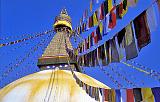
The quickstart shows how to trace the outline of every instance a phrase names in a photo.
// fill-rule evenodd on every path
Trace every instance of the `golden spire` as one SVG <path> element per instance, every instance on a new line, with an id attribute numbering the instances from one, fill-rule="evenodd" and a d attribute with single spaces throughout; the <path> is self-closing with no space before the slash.
<path id="1" fill-rule="evenodd" d="M 55 18 L 54 29 L 56 33 L 54 37 L 49 44 L 45 50 L 41 58 L 38 59 L 38 65 L 40 68 L 41 69 L 45 69 L 47 65 L 48 66 L 51 66 L 49 65 L 54 66 L 64 64 L 68 64 L 68 62 L 69 56 L 67 51 L 66 50 L 66 46 L 67 44 L 67 48 L 71 51 L 73 51 L 73 48 L 71 43 L 70 40 L 69 36 L 71 35 L 72 26 L 71 25 L 71 19 L 66 10 L 67 9 L 62 9 L 62 10 L 60 14 L 60 15 Z M 70 64 L 71 62 L 74 67 L 74 65 L 77 66 L 76 63 L 76 61 L 72 60 L 70 60 Z"/>
<path id="2" fill-rule="evenodd" d="M 62 9 L 62 10 L 60 14 L 60 15 L 55 18 L 55 22 L 53 26 L 55 30 L 56 32 L 60 26 L 64 26 L 67 27 L 71 32 L 72 28 L 71 19 L 69 15 L 68 14 L 66 9 Z"/>

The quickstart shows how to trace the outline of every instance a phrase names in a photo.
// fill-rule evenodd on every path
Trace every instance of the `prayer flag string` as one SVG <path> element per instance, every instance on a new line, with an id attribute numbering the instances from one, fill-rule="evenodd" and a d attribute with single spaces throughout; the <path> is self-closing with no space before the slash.
<path id="1" fill-rule="evenodd" d="M 125 64 L 125 65 L 133 68 L 139 71 L 149 75 L 150 73 L 137 67 L 132 65 L 125 62 L 121 61 L 121 63 Z"/>
<path id="2" fill-rule="evenodd" d="M 129 60 L 126 62 L 131 62 L 131 63 L 141 67 L 142 68 L 149 71 L 154 74 L 157 75 L 159 75 L 160 77 L 160 72 L 158 72 L 154 70 L 143 65 L 134 61 L 135 60 Z"/>
<path id="3" fill-rule="evenodd" d="M 158 78 L 157 75 L 155 76 L 151 74 L 151 72 L 146 71 L 142 69 L 132 65 L 125 62 L 121 61 L 121 63 L 127 66 L 137 70 L 143 73 L 144 73 L 149 76 L 159 81 L 160 81 L 160 80 L 159 76 Z"/>
<path id="4" fill-rule="evenodd" d="M 30 53 L 29 51 L 23 58 L 19 60 L 20 59 L 16 59 L 16 61 L 17 63 L 13 65 L 12 66 L 10 62 L 9 67 L 10 68 L 5 67 L 7 68 L 7 72 L 6 70 L 2 75 L 0 79 L 0 82 L 4 80 L 3 79 L 7 76 L 9 76 L 7 75 L 20 65 L 28 58 L 35 52 L 39 49 L 38 48 L 42 47 L 52 34 L 51 34 L 46 38 L 48 39 L 43 39 L 39 42 L 41 43 L 39 43 L 35 46 L 30 49 Z"/>
<path id="5" fill-rule="evenodd" d="M 29 37 L 18 40 L 9 42 L 7 43 L 0 44 L 0 48 L 1 47 L 7 46 L 15 44 L 29 40 L 37 37 L 41 37 L 41 36 L 51 33 L 49 32 L 53 32 L 53 30 L 50 30 L 43 32 L 39 34 L 33 36 L 29 36 Z"/>
<path id="6" fill-rule="evenodd" d="M 113 78 L 111 74 L 110 74 L 106 71 L 105 70 L 102 66 L 100 68 L 105 74 L 106 75 L 117 85 L 119 89 L 125 87 L 123 85 L 118 82 L 118 81 Z"/>
<path id="7" fill-rule="evenodd" d="M 71 56 L 69 56 L 68 59 L 68 64 L 72 74 L 75 79 L 77 84 L 84 90 L 85 90 L 88 95 L 98 101 L 100 100 L 99 97 L 100 99 L 99 92 L 100 88 L 99 87 L 91 86 L 87 84 L 82 81 L 81 82 L 81 78 L 80 80 L 74 72 L 70 65 L 70 60 Z M 68 51 L 68 49 L 67 44 L 65 39 L 65 46 L 67 53 Z M 69 52 L 68 55 L 70 55 Z"/>
<path id="8" fill-rule="evenodd" d="M 117 1 L 107 0 L 109 1 L 105 0 L 107 1 L 102 2 L 99 8 L 95 11 L 94 11 L 92 15 L 88 17 L 88 13 L 87 12 L 85 12 L 89 10 L 85 10 L 83 14 L 82 18 L 80 18 L 80 26 L 76 27 L 74 31 L 78 34 L 82 34 L 80 33 L 87 31 L 92 27 L 99 25 L 104 19 L 106 15 L 108 15 L 113 16 L 110 18 L 113 18 L 114 15 L 120 16 L 118 17 L 117 18 L 117 19 L 121 19 L 127 12 L 128 11 L 128 7 L 131 7 L 131 3 L 129 6 L 130 1 L 124 0 L 125 1 L 121 1 L 115 2 Z M 93 1 L 91 0 L 90 3 L 90 10 L 92 13 L 92 4 L 94 0 Z M 114 11 L 115 8 L 117 13 L 115 14 L 114 14 L 113 10 Z M 115 26 L 111 25 L 109 26 L 112 28 Z M 138 1 L 135 1 L 135 5 L 137 2 Z M 116 24 L 115 22 L 114 25 Z M 116 21 L 116 17 L 115 19 Z"/>
<path id="9" fill-rule="evenodd" d="M 118 66 L 116 65 L 118 64 L 114 64 L 114 68 L 115 67 L 119 69 L 120 72 L 120 70 L 124 72 L 121 72 L 127 76 L 129 76 L 134 80 L 139 80 L 133 75 L 128 73 L 128 72 L 121 70 L 124 69 Z M 142 85 L 144 85 L 144 81 L 142 79 L 141 81 Z"/>
<path id="10" fill-rule="evenodd" d="M 120 77 L 124 80 L 129 84 L 133 86 L 133 87 L 137 87 L 137 85 L 129 80 L 117 71 L 115 69 L 114 71 L 114 67 L 113 69 L 109 64 L 108 68 L 109 68 L 115 73 L 119 76 L 117 77 Z"/>

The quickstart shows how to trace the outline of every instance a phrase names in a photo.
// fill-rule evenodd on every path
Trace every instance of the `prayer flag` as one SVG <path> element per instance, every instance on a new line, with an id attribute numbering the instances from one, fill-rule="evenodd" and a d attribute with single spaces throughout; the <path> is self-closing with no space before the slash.
<path id="1" fill-rule="evenodd" d="M 109 101 L 108 97 L 109 95 L 108 89 L 104 89 L 104 101 Z"/>
<path id="2" fill-rule="evenodd" d="M 94 58 L 95 66 L 98 66 L 99 65 L 98 60 L 97 54 L 97 50 L 96 48 L 93 52 Z"/>
<path id="3" fill-rule="evenodd" d="M 116 45 L 115 38 L 114 36 L 113 40 L 112 38 L 109 43 L 110 43 L 110 46 L 109 46 L 111 50 L 111 62 L 120 62 L 118 50 Z"/>
<path id="4" fill-rule="evenodd" d="M 99 20 L 103 20 L 105 15 L 104 14 L 104 4 L 102 3 L 98 10 L 98 16 Z"/>
<path id="5" fill-rule="evenodd" d="M 91 59 L 92 56 L 90 51 L 88 54 L 88 59 L 89 57 L 88 61 L 89 59 L 89 66 L 92 66 L 92 57 Z"/>
<path id="6" fill-rule="evenodd" d="M 121 14 L 123 13 L 123 4 L 121 2 L 120 4 L 116 6 L 116 11 L 117 9 L 116 15 L 117 13 L 117 18 L 122 18 Z"/>
<path id="7" fill-rule="evenodd" d="M 116 94 L 116 102 L 121 102 L 121 95 L 120 90 L 116 89 L 118 90 L 115 90 Z"/>
<path id="8" fill-rule="evenodd" d="M 90 12 L 92 12 L 93 1 L 91 0 L 90 1 Z"/>
<path id="9" fill-rule="evenodd" d="M 93 25 L 96 26 L 98 25 L 98 20 L 97 16 L 97 12 L 98 11 L 94 12 L 93 17 Z"/>
<path id="10" fill-rule="evenodd" d="M 81 67 L 82 65 L 82 57 L 80 56 L 78 60 L 78 63 Z"/>
<path id="11" fill-rule="evenodd" d="M 96 34 L 98 42 L 100 40 L 102 40 L 102 36 L 100 32 L 100 27 L 99 25 L 96 29 Z"/>
<path id="12" fill-rule="evenodd" d="M 107 33 L 112 29 L 108 28 L 109 22 L 109 14 L 107 14 L 104 19 L 103 22 L 103 35 L 107 35 Z"/>
<path id="13" fill-rule="evenodd" d="M 134 102 L 134 100 L 133 89 L 126 89 L 127 97 L 127 102 Z"/>
<path id="14" fill-rule="evenodd" d="M 103 29 L 103 23 L 101 21 L 99 25 L 101 35 L 102 37 Z"/>
<path id="15" fill-rule="evenodd" d="M 122 2 L 118 5 L 116 6 L 117 12 L 116 13 L 118 17 L 118 18 L 122 18 L 127 12 L 128 11 L 127 0 L 123 0 L 123 2 Z"/>
<path id="16" fill-rule="evenodd" d="M 103 4 L 104 6 L 104 17 L 108 14 L 109 10 L 108 12 L 109 7 L 108 9 L 108 4 L 107 0 L 105 0 Z"/>
<path id="17" fill-rule="evenodd" d="M 91 52 L 88 53 L 88 58 L 89 66 L 92 66 L 92 61 L 91 56 Z"/>
<path id="18" fill-rule="evenodd" d="M 127 10 L 127 0 L 123 0 L 123 9 L 126 10 Z"/>
<path id="19" fill-rule="evenodd" d="M 141 102 L 142 100 L 141 88 L 133 88 L 133 92 L 135 99 L 136 102 Z"/>
<path id="20" fill-rule="evenodd" d="M 125 45 L 123 43 L 123 42 L 125 35 L 126 29 L 124 27 L 119 33 L 118 31 L 117 37 L 119 46 L 121 44 Z"/>
<path id="21" fill-rule="evenodd" d="M 111 102 L 116 102 L 116 96 L 115 98 L 116 93 L 115 95 L 115 90 L 113 89 L 111 89 L 111 96 L 112 94 Z"/>
<path id="22" fill-rule="evenodd" d="M 129 25 L 126 25 L 128 26 L 124 29 L 126 29 L 125 36 L 125 45 L 126 59 L 129 60 L 134 58 L 138 56 L 138 52 L 136 47 L 135 40 L 133 32 L 131 25 L 130 23 Z"/>
<path id="23" fill-rule="evenodd" d="M 109 24 L 108 28 L 109 28 L 113 29 L 116 25 L 116 7 L 113 7 L 111 11 L 110 10 L 109 20 Z"/>
<path id="24" fill-rule="evenodd" d="M 94 36 L 94 31 L 92 32 L 90 38 L 91 36 L 90 40 L 91 38 L 91 45 L 92 47 L 95 43 L 95 38 L 94 40 L 95 34 Z"/>
<path id="25" fill-rule="evenodd" d="M 89 44 L 91 48 L 93 45 L 93 39 L 92 35 L 89 35 L 89 42 L 91 44 Z"/>
<path id="26" fill-rule="evenodd" d="M 143 98 L 143 101 L 148 102 L 154 102 L 154 96 L 153 96 L 151 88 L 142 88 L 141 90 Z"/>
<path id="27" fill-rule="evenodd" d="M 102 55 L 101 51 L 101 47 L 100 45 L 97 49 L 97 53 L 99 65 L 102 66 Z"/>
<path id="28" fill-rule="evenodd" d="M 99 88 L 96 88 L 96 95 L 95 99 L 96 101 L 100 101 L 99 96 Z"/>
<path id="29" fill-rule="evenodd" d="M 77 27 L 77 33 L 80 34 L 80 27 L 81 26 Z"/>
<path id="30" fill-rule="evenodd" d="M 115 90 L 114 89 L 110 89 L 109 91 L 108 89 L 108 101 L 111 102 L 115 102 L 116 97 L 115 96 Z"/>
<path id="31" fill-rule="evenodd" d="M 87 39 L 87 49 L 90 49 L 90 36 L 88 36 Z"/>
<path id="32" fill-rule="evenodd" d="M 93 27 L 93 15 L 89 17 L 89 28 Z"/>
<path id="33" fill-rule="evenodd" d="M 101 53 L 102 65 L 105 66 L 107 65 L 106 60 L 105 45 L 103 45 L 105 44 L 101 45 Z"/>
<path id="34" fill-rule="evenodd" d="M 81 56 L 81 62 L 82 60 L 81 65 L 82 66 L 84 66 L 84 56 Z"/>
<path id="35" fill-rule="evenodd" d="M 108 3 L 108 12 L 110 12 L 112 8 L 113 4 L 112 6 L 112 0 L 106 0 Z"/>
<path id="36" fill-rule="evenodd" d="M 94 32 L 93 30 L 92 35 L 93 39 L 94 37 L 94 44 L 97 44 L 98 42 L 98 37 L 95 30 Z"/>
<path id="37" fill-rule="evenodd" d="M 127 102 L 127 96 L 126 89 L 120 89 L 121 95 L 121 102 Z"/>
<path id="38" fill-rule="evenodd" d="M 119 55 L 119 57 L 120 61 L 123 57 L 124 59 L 125 51 L 125 50 L 123 46 L 125 45 L 123 45 L 124 41 L 124 38 L 122 42 L 122 43 L 119 44 L 118 41 L 117 34 L 115 37 L 115 41 L 116 43 Z"/>
<path id="39" fill-rule="evenodd" d="M 127 5 L 131 7 L 137 6 L 136 5 L 136 4 L 138 0 L 128 0 Z"/>
<path id="40" fill-rule="evenodd" d="M 91 34 L 92 37 L 96 36 L 94 34 L 94 30 Z"/>
<path id="41" fill-rule="evenodd" d="M 150 32 L 147 22 L 146 11 L 144 11 L 144 12 L 140 14 L 137 18 L 136 17 L 134 21 L 134 25 L 137 41 L 138 39 L 138 46 L 139 50 L 147 45 L 151 42 L 150 33 Z"/>
<path id="42" fill-rule="evenodd" d="M 91 17 L 87 18 L 86 29 L 87 30 L 89 30 L 90 26 L 90 18 Z"/>
<path id="43" fill-rule="evenodd" d="M 88 47 L 87 46 L 87 39 L 85 39 L 85 51 L 86 51 Z"/>
<path id="44" fill-rule="evenodd" d="M 98 42 L 98 38 L 97 34 L 94 38 L 94 43 L 97 44 Z"/>
<path id="45" fill-rule="evenodd" d="M 159 102 L 160 100 L 160 87 L 154 87 L 156 88 L 152 88 L 152 92 L 154 96 L 155 102 Z"/>
<path id="46" fill-rule="evenodd" d="M 89 61 L 90 57 L 89 59 L 89 54 L 86 54 L 86 66 L 89 67 Z"/>
<path id="47" fill-rule="evenodd" d="M 91 54 L 92 63 L 91 66 L 95 66 L 95 58 L 94 51 L 92 51 Z"/>
<path id="48" fill-rule="evenodd" d="M 110 40 L 108 41 L 106 41 L 105 46 L 106 51 L 107 55 L 107 66 L 111 61 L 111 54 L 110 43 L 109 45 Z"/>
<path id="49" fill-rule="evenodd" d="M 108 58 L 107 51 L 106 43 L 102 45 L 104 45 L 104 50 L 103 50 L 105 57 L 104 61 L 107 61 L 102 63 L 105 63 L 107 66 L 108 63 L 107 62 Z"/>
<path id="50" fill-rule="evenodd" d="M 123 0 L 123 14 L 122 12 L 121 17 L 123 17 L 127 12 L 128 11 L 127 0 Z"/>
<path id="51" fill-rule="evenodd" d="M 83 23 L 82 26 L 82 32 L 86 31 L 85 30 L 85 23 Z"/>

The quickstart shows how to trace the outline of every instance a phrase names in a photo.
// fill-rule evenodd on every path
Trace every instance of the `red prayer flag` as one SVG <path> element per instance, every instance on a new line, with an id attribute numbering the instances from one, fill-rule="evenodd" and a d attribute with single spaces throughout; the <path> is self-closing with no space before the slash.
<path id="1" fill-rule="evenodd" d="M 108 89 L 104 89 L 104 101 L 108 101 L 108 95 L 109 97 Z"/>
<path id="2" fill-rule="evenodd" d="M 93 15 L 89 17 L 89 28 L 93 27 Z"/>
<path id="3" fill-rule="evenodd" d="M 113 7 L 111 11 L 109 17 L 110 15 L 109 24 L 108 28 L 109 28 L 113 29 L 116 25 L 116 9 L 115 8 L 117 7 Z"/>
<path id="4" fill-rule="evenodd" d="M 133 89 L 128 89 L 126 90 L 127 96 L 127 102 L 134 102 L 134 100 Z"/>
<path id="5" fill-rule="evenodd" d="M 98 42 L 98 38 L 97 34 L 94 38 L 94 43 L 97 44 Z"/>
<path id="6" fill-rule="evenodd" d="M 94 31 L 91 33 L 92 37 L 94 37 Z"/>
<path id="7" fill-rule="evenodd" d="M 102 3 L 100 7 L 100 11 L 99 14 L 100 12 L 100 16 L 99 20 L 103 20 L 104 18 L 104 4 Z"/>
<path id="8" fill-rule="evenodd" d="M 118 18 L 122 18 L 121 14 L 123 13 L 123 4 L 121 2 L 119 5 L 118 4 L 116 10 L 118 11 L 116 12 L 118 17 Z"/>

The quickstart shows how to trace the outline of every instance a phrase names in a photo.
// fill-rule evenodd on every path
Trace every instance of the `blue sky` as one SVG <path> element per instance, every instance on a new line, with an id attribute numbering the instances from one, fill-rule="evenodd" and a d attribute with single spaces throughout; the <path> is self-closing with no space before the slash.
<path id="1" fill-rule="evenodd" d="M 83 11 L 87 8 L 89 8 L 89 0 L 1 0 L 0 23 L 0 37 L 5 38 L 5 37 L 14 36 L 19 36 L 25 34 L 33 35 L 36 32 L 42 32 L 46 30 L 52 29 L 52 27 L 54 20 L 55 16 L 56 16 L 60 13 L 61 9 L 65 7 L 67 10 L 69 15 L 71 16 L 74 28 L 79 22 L 79 20 L 82 15 Z M 5 72 L 10 65 L 9 64 L 13 65 L 18 62 L 14 59 L 18 58 L 18 59 L 22 57 L 28 52 L 30 48 L 35 46 L 42 38 L 46 38 L 46 36 L 43 36 L 45 37 L 35 39 L 30 41 L 1 48 L 0 49 L 0 76 Z M 160 30 L 159 31 L 157 27 L 157 31 L 152 32 L 151 36 L 152 40 L 150 44 L 141 50 L 138 57 L 134 60 L 150 68 L 160 72 L 160 59 L 159 61 L 160 56 L 159 51 L 160 53 L 160 48 L 159 44 L 160 40 Z M 32 55 L 22 64 L 18 67 L 13 70 L 7 77 L 3 78 L 3 82 L 0 82 L 0 87 L 1 87 L 19 78 L 32 73 L 38 71 L 38 68 L 36 67 L 37 59 L 42 53 L 42 48 L 39 48 L 37 52 Z M 155 85 L 156 86 L 160 86 L 160 82 L 149 77 L 137 72 L 137 71 L 131 69 L 121 65 L 122 69 L 123 70 L 117 69 L 119 68 L 115 69 L 125 76 L 127 77 L 131 75 L 137 79 L 138 80 L 134 83 L 140 83 L 143 79 L 145 83 L 145 85 L 139 85 L 144 87 L 148 86 L 150 87 Z M 113 82 L 99 70 L 99 68 L 86 68 L 85 72 L 89 75 L 114 88 L 117 85 L 111 84 Z M 133 14 L 139 11 L 136 11 L 129 14 L 124 21 L 129 19 L 132 14 L 135 15 Z M 125 85 L 125 87 L 129 87 L 126 83 L 122 81 L 121 83 Z M 138 0 L 145 3 L 152 0 L 146 0 L 145 2 L 142 0 Z M 121 79 L 117 77 L 114 78 L 120 81 L 121 81 Z M 13 38 L 13 39 L 8 40 L 8 41 L 12 41 L 17 40 Z M 46 44 L 47 45 L 51 39 L 51 36 Z M 108 69 L 108 72 L 112 73 L 113 76 L 115 76 L 113 72 L 110 72 Z M 8 42 L 6 40 L 4 41 L 0 41 L 0 43 L 4 42 Z M 141 8 L 145 7 L 145 5 L 142 5 Z M 133 79 L 131 78 L 130 80 L 134 80 L 134 78 Z M 84 36 L 84 37 L 88 34 L 82 36 Z M 125 74 L 123 73 L 128 72 Z M 121 25 L 120 23 L 119 26 Z M 160 29 L 160 25 L 159 28 Z"/>
<path id="2" fill-rule="evenodd" d="M 13 0 L 1 0 L 1 16 L 2 14 L 1 21 L 2 22 L 1 25 L 2 25 L 1 30 L 2 33 L 6 33 L 8 35 L 19 35 L 23 33 L 29 33 L 42 31 L 46 29 L 51 29 L 54 19 L 55 16 L 59 14 L 62 8 L 67 8 L 67 10 L 70 16 L 72 17 L 73 25 L 74 27 L 78 22 L 80 17 L 85 8 L 89 5 L 89 2 L 85 2 L 86 0 L 44 0 Z"/>

